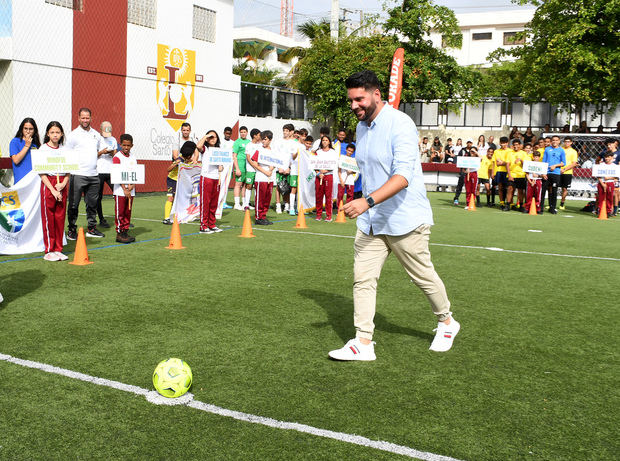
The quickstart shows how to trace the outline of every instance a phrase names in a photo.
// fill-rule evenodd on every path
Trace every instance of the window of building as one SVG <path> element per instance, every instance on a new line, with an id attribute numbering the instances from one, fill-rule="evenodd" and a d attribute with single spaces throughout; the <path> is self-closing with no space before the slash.
<path id="1" fill-rule="evenodd" d="M 45 0 L 46 3 L 63 7 L 69 8 L 75 10 L 81 11 L 82 9 L 82 0 Z"/>
<path id="2" fill-rule="evenodd" d="M 141 26 L 156 29 L 157 13 L 157 0 L 128 0 L 127 7 L 127 22 Z"/>
<path id="3" fill-rule="evenodd" d="M 515 45 L 524 44 L 525 42 L 524 36 L 523 38 L 520 33 L 518 37 L 516 32 L 504 32 L 503 37 L 503 44 L 506 45 Z"/>
<path id="4" fill-rule="evenodd" d="M 442 35 L 442 45 L 441 43 L 442 48 L 447 48 L 448 46 L 448 39 L 455 40 L 456 42 L 457 43 L 451 42 L 453 43 L 452 47 L 460 48 L 462 45 L 462 34 L 455 34 L 451 36 L 446 35 Z"/>
<path id="5" fill-rule="evenodd" d="M 483 33 L 473 33 L 472 36 L 472 40 L 491 40 L 492 38 L 492 33 L 490 32 L 487 32 Z"/>
<path id="6" fill-rule="evenodd" d="M 193 23 L 192 36 L 193 38 L 209 42 L 215 43 L 216 35 L 216 13 L 215 11 L 194 5 L 193 10 Z"/>

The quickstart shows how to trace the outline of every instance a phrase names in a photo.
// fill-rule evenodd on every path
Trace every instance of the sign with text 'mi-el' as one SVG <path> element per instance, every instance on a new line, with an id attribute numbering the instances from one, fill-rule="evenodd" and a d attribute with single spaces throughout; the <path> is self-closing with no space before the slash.
<path id="1" fill-rule="evenodd" d="M 525 160 L 523 164 L 523 171 L 527 173 L 537 174 L 542 175 L 546 175 L 548 171 L 548 163 L 544 162 L 537 162 Z"/>
<path id="2" fill-rule="evenodd" d="M 226 150 L 215 148 L 209 148 L 205 153 L 203 157 L 203 162 L 212 165 L 228 165 L 233 163 L 232 152 L 228 150 Z"/>
<path id="3" fill-rule="evenodd" d="M 480 167 L 481 159 L 480 157 L 464 156 L 457 156 L 457 167 L 464 168 L 477 171 Z"/>
<path id="4" fill-rule="evenodd" d="M 111 183 L 116 184 L 145 184 L 145 168 L 143 164 L 125 165 L 113 164 L 111 168 Z"/>
<path id="5" fill-rule="evenodd" d="M 67 150 L 62 150 L 57 153 L 55 152 L 47 154 L 33 149 L 31 151 L 32 169 L 35 173 L 40 174 L 46 173 L 49 174 L 62 174 L 78 172 L 79 170 L 79 164 L 77 156 L 73 151 Z"/>
<path id="6" fill-rule="evenodd" d="M 592 168 L 592 176 L 597 178 L 612 177 L 620 177 L 620 169 L 618 165 L 610 164 L 595 164 Z"/>

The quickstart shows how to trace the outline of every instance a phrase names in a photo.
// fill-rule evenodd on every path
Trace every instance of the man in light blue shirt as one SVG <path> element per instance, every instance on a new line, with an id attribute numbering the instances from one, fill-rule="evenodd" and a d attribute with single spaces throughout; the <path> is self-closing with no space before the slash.
<path id="1" fill-rule="evenodd" d="M 393 108 L 382 101 L 377 77 L 372 71 L 364 71 L 351 75 L 346 82 L 351 108 L 359 121 L 356 133 L 357 146 L 356 157 L 362 178 L 363 197 L 349 202 L 343 208 L 348 218 L 357 218 L 358 231 L 355 239 L 354 286 L 354 323 L 357 336 L 341 348 L 329 352 L 329 357 L 336 360 L 375 360 L 373 336 L 376 301 L 376 288 L 382 267 L 389 253 L 393 252 L 412 280 L 426 295 L 438 320 L 437 333 L 429 349 L 442 352 L 450 349 L 460 326 L 451 316 L 450 305 L 444 285 L 432 266 L 428 245 L 431 227 L 433 223 L 431 206 L 426 196 L 419 154 L 417 128 L 408 115 Z"/>
<path id="2" fill-rule="evenodd" d="M 544 208 L 545 194 L 549 192 L 549 212 L 552 214 L 557 214 L 557 197 L 561 174 L 561 167 L 566 166 L 566 158 L 564 149 L 560 146 L 560 136 L 554 135 L 551 139 L 551 146 L 545 148 L 542 162 L 548 163 L 548 172 L 543 177 L 541 197 L 541 211 Z"/>

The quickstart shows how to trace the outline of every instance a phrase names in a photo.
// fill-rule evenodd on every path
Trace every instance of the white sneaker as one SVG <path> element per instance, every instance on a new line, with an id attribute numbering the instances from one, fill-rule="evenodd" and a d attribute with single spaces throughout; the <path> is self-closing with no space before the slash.
<path id="1" fill-rule="evenodd" d="M 211 231 L 215 233 L 217 233 L 222 232 L 222 228 L 221 230 L 220 228 L 216 226 L 209 229 L 211 230 Z"/>
<path id="2" fill-rule="evenodd" d="M 438 327 L 434 330 L 436 334 L 432 343 L 429 349 L 438 352 L 444 352 L 449 350 L 452 346 L 455 337 L 460 330 L 460 324 L 452 318 L 449 326 L 442 322 L 438 322 Z"/>
<path id="3" fill-rule="evenodd" d="M 348 341 L 342 348 L 330 351 L 328 355 L 331 359 L 342 361 L 373 361 L 377 359 L 374 351 L 374 341 L 367 345 L 363 345 L 357 337 Z"/>
<path id="4" fill-rule="evenodd" d="M 61 252 L 55 252 L 55 253 L 61 261 L 67 260 L 69 259 L 68 256 L 67 256 Z"/>
<path id="5" fill-rule="evenodd" d="M 289 211 L 289 203 L 285 203 L 284 211 L 287 212 Z"/>
<path id="6" fill-rule="evenodd" d="M 244 207 L 240 205 L 236 204 L 234 206 L 234 210 L 243 211 L 244 211 Z"/>
<path id="7" fill-rule="evenodd" d="M 277 203 L 276 206 L 276 212 L 277 214 L 281 214 L 282 212 L 281 204 L 279 203 Z"/>
<path id="8" fill-rule="evenodd" d="M 47 252 L 43 258 L 43 259 L 47 261 L 58 261 L 61 259 L 53 252 L 49 252 L 48 254 Z"/>

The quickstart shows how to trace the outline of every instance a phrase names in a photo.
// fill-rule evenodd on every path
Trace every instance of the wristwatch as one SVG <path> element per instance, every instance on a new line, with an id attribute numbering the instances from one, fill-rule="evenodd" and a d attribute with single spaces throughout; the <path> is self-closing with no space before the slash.
<path id="1" fill-rule="evenodd" d="M 375 202 L 373 198 L 369 195 L 365 197 L 365 198 L 369 207 L 370 208 L 371 208 L 375 206 Z"/>

